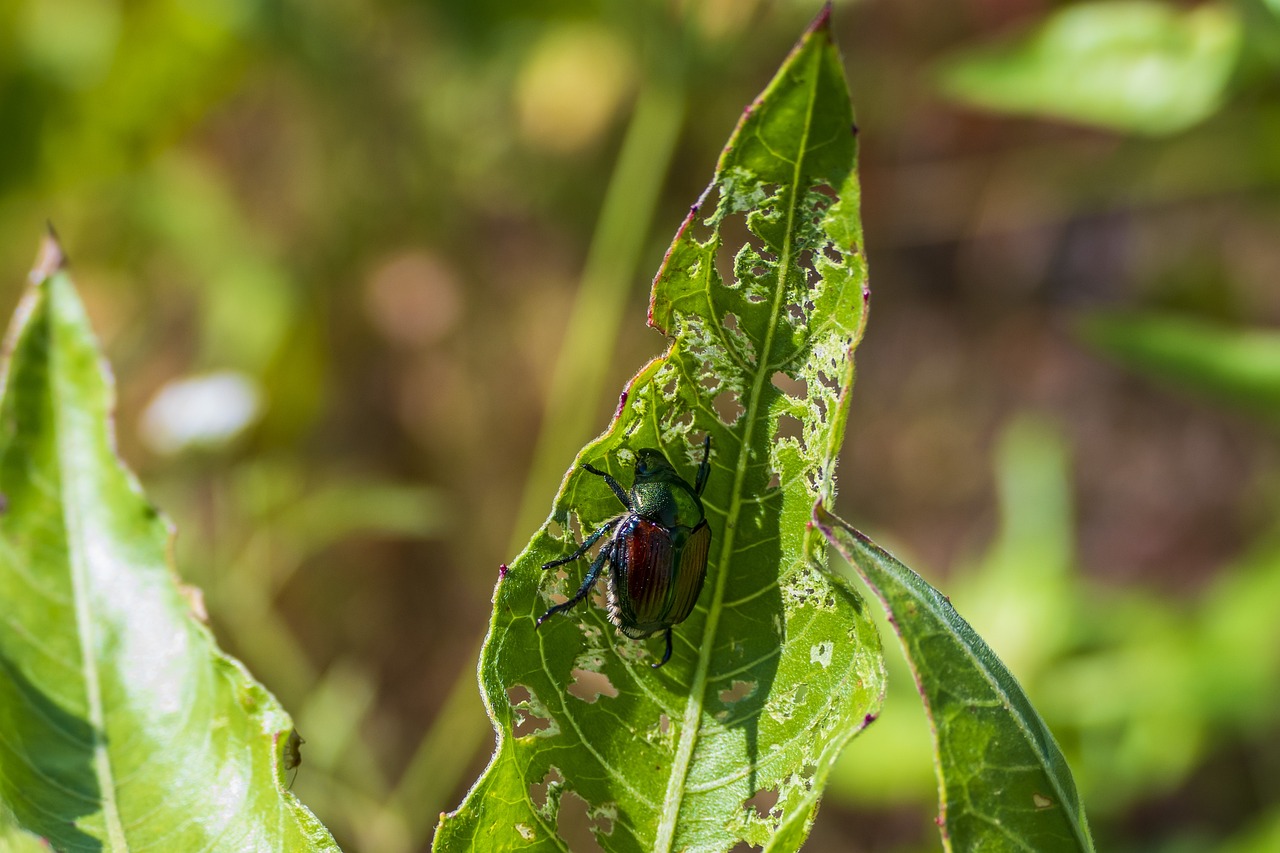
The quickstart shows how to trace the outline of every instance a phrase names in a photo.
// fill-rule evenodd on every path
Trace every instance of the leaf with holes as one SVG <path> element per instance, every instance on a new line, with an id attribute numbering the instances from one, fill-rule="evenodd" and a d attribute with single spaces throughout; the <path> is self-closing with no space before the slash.
<path id="1" fill-rule="evenodd" d="M 276 700 L 237 663 L 218 650 L 208 630 L 199 622 L 168 564 L 170 530 L 115 455 L 110 427 L 112 390 L 80 303 L 51 240 L 14 321 L 0 407 L 0 794 L 0 850 L 337 850 L 327 831 L 285 788 L 283 764 L 291 722 Z"/>
<path id="2" fill-rule="evenodd" d="M 852 108 L 825 12 L 801 40 L 762 96 L 748 109 L 722 155 L 713 183 L 682 225 L 654 283 L 649 322 L 670 337 L 669 349 L 634 376 L 607 431 L 584 449 L 562 485 L 551 517 L 499 581 L 480 669 L 482 689 L 499 738 L 493 760 L 457 812 L 443 818 L 435 840 L 437 850 L 578 849 L 589 828 L 604 849 L 620 851 L 728 850 L 742 841 L 771 850 L 795 850 L 807 834 L 831 764 L 844 745 L 876 714 L 882 697 L 883 673 L 879 641 L 861 598 L 840 579 L 826 573 L 826 542 L 808 523 L 814 502 L 831 500 L 853 373 L 852 351 L 865 323 L 866 273 L 862 258 Z M 662 634 L 638 642 L 622 637 L 607 619 L 598 595 L 535 628 L 537 617 L 578 588 L 587 559 L 544 573 L 542 564 L 571 554 L 580 538 L 621 513 L 619 499 L 583 463 L 609 471 L 626 489 L 636 450 L 659 447 L 687 482 L 694 483 L 704 434 L 711 437 L 711 468 L 703 500 L 712 535 L 705 585 L 690 617 L 676 626 L 674 655 L 662 669 L 650 668 L 664 652 Z"/>
<path id="3" fill-rule="evenodd" d="M 1083 808 L 1069 768 L 1055 740 L 1008 669 L 941 593 L 859 532 L 818 506 L 814 511 L 814 523 L 879 596 L 897 632 L 928 712 L 934 734 L 942 811 L 939 825 L 945 850 L 1090 851 L 1094 849 Z"/>

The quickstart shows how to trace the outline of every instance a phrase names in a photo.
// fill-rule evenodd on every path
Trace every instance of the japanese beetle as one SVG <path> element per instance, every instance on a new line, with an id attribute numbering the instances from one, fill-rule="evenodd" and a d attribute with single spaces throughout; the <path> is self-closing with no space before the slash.
<path id="1" fill-rule="evenodd" d="M 592 562 L 582 585 L 571 599 L 548 609 L 537 621 L 538 626 L 555 613 L 566 612 L 587 597 L 605 565 L 609 565 L 608 618 L 626 637 L 639 640 L 660 631 L 665 631 L 665 653 L 654 669 L 666 664 L 672 655 L 672 628 L 691 614 L 705 580 L 711 536 L 700 497 L 708 480 L 710 436 L 706 437 L 694 486 L 683 480 L 659 449 L 641 449 L 636 453 L 633 483 L 629 493 L 611 476 L 586 463 L 583 469 L 602 478 L 628 511 L 597 528 L 570 556 L 543 564 L 543 569 L 551 569 L 578 560 L 604 535 L 613 533 Z"/>

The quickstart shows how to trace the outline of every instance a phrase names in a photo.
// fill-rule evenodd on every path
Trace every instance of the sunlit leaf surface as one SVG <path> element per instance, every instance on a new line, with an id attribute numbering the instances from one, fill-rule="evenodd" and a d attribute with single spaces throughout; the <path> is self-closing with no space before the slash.
<path id="1" fill-rule="evenodd" d="M 713 537 L 706 582 L 692 616 L 675 628 L 675 654 L 665 668 L 651 669 L 663 650 L 662 638 L 628 641 L 606 620 L 599 594 L 535 630 L 535 619 L 578 587 L 586 561 L 547 573 L 540 568 L 621 510 L 603 481 L 574 465 L 557 495 L 552 516 L 497 584 L 492 625 L 481 660 L 482 688 L 499 736 L 493 761 L 458 810 L 443 820 L 435 844 L 441 850 L 567 849 L 589 828 L 605 850 L 729 850 L 742 840 L 772 850 L 795 850 L 805 838 L 832 763 L 842 747 L 880 707 L 883 674 L 878 637 L 857 593 L 825 572 L 826 543 L 808 523 L 814 501 L 830 498 L 853 375 L 852 352 L 865 320 L 866 278 L 861 248 L 854 120 L 840 62 L 824 14 L 803 38 L 762 96 L 749 109 L 726 147 L 711 187 L 683 224 L 654 283 L 650 322 L 670 336 L 670 348 L 633 378 L 607 431 L 583 450 L 577 460 L 606 469 L 627 486 L 634 450 L 656 446 L 692 483 L 705 433 L 712 438 L 711 472 L 704 499 Z"/>
<path id="2" fill-rule="evenodd" d="M 286 789 L 282 761 L 292 723 L 275 699 L 234 660 L 221 653 L 193 612 L 194 591 L 181 588 L 169 564 L 170 530 L 115 454 L 110 427 L 113 391 L 82 308 L 51 240 L 36 279 L 21 304 L 9 340 L 9 355 L 0 410 L 0 793 L 0 848 L 23 850 L 33 836 L 44 837 L 56 850 L 337 850 L 327 831 Z"/>
<path id="3" fill-rule="evenodd" d="M 1085 815 L 1072 775 L 1056 742 L 1012 675 L 941 593 L 859 532 L 820 508 L 815 509 L 815 523 L 881 598 L 914 673 L 934 731 L 942 810 L 940 829 L 947 850 L 1092 851 L 1093 846 Z"/>
<path id="4" fill-rule="evenodd" d="M 1072 4 L 1055 11 L 1035 30 L 1012 41 L 963 50 L 943 62 L 939 69 L 942 91 L 958 100 L 993 110 L 1058 118 L 1128 132 L 1158 135 L 1177 132 L 1205 119 L 1221 105 L 1240 50 L 1243 30 L 1238 12 L 1227 3 L 1204 3 L 1188 9 L 1150 0 Z"/>

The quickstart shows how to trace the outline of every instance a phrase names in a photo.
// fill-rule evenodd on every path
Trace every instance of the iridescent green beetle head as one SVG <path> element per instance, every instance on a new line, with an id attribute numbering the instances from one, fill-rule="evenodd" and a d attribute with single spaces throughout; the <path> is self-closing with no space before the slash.
<path id="1" fill-rule="evenodd" d="M 651 448 L 637 450 L 635 461 L 635 483 L 661 482 L 679 479 L 679 475 L 662 452 Z"/>

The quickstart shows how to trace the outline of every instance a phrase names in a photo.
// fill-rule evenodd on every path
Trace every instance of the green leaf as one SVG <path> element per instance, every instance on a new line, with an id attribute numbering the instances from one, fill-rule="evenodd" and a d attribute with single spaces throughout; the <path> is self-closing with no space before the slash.
<path id="1" fill-rule="evenodd" d="M 1055 11 L 1033 32 L 1012 41 L 963 50 L 944 60 L 938 67 L 940 86 L 945 94 L 961 102 L 996 111 L 1047 116 L 1121 131 L 1162 136 L 1184 130 L 1213 114 L 1222 103 L 1241 48 L 1243 30 L 1237 10 L 1225 3 L 1206 3 L 1184 10 L 1150 0 L 1123 0 L 1119 2 L 1078 3 Z"/>
<path id="2" fill-rule="evenodd" d="M 1099 314 L 1084 319 L 1079 327 L 1084 339 L 1097 349 L 1129 368 L 1209 395 L 1274 419 L 1280 419 L 1280 332 L 1273 331 L 1233 329 L 1189 318 L 1155 315 Z"/>
<path id="3" fill-rule="evenodd" d="M 634 376 L 607 431 L 580 452 L 577 462 L 594 464 L 628 484 L 633 450 L 657 447 L 692 482 L 704 433 L 712 438 L 711 471 L 704 498 L 713 538 L 705 585 L 693 614 L 675 628 L 675 653 L 665 668 L 650 668 L 664 650 L 661 636 L 637 642 L 619 636 L 594 598 L 535 629 L 535 620 L 581 582 L 585 560 L 550 574 L 539 566 L 571 552 L 578 538 L 619 513 L 619 503 L 602 481 L 574 465 L 561 486 L 551 517 L 499 581 L 480 668 L 481 687 L 498 736 L 493 760 L 458 811 L 442 819 L 434 844 L 440 850 L 568 849 L 572 832 L 561 812 L 569 792 L 584 801 L 595 836 L 607 851 L 729 850 L 742 840 L 772 850 L 796 850 L 806 837 L 834 757 L 877 711 L 882 696 L 883 662 L 879 641 L 864 603 L 847 583 L 825 572 L 826 542 L 808 523 L 815 500 L 830 499 L 853 376 L 852 352 L 865 320 L 866 272 L 862 257 L 852 108 L 825 12 L 801 40 L 762 96 L 748 109 L 722 155 L 712 186 L 681 226 L 653 286 L 650 323 L 670 335 L 669 349 Z"/>
<path id="4" fill-rule="evenodd" d="M 292 722 L 274 698 L 235 661 L 218 650 L 169 566 L 170 529 L 115 454 L 111 432 L 113 389 L 79 301 L 51 239 L 15 318 L 0 410 L 0 600 L 5 603 L 0 625 L 0 843 L 38 834 L 59 850 L 337 850 L 327 831 L 285 788 L 283 761 Z"/>
<path id="5" fill-rule="evenodd" d="M 880 598 L 899 637 L 932 723 L 940 785 L 942 839 L 946 850 L 1093 851 L 1085 813 L 1068 766 L 1055 740 L 1010 672 L 940 592 L 848 524 L 816 506 L 813 521 Z"/>
<path id="6" fill-rule="evenodd" d="M 0 800 L 0 853 L 48 853 L 49 847 L 42 838 L 21 828 L 20 824 L 4 803 Z"/>

